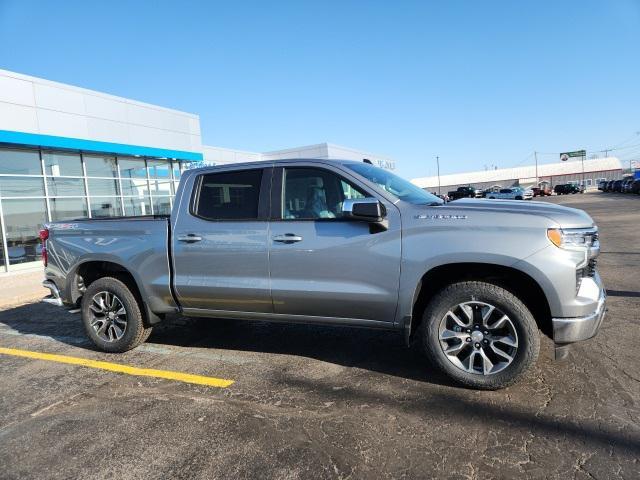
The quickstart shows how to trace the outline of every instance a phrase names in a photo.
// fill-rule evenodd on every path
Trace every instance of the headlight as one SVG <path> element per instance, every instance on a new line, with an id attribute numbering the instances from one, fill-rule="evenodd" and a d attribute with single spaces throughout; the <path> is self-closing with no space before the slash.
<path id="1" fill-rule="evenodd" d="M 552 243 L 558 247 L 571 250 L 582 249 L 599 249 L 598 232 L 597 228 L 581 229 L 578 228 L 574 229 L 547 229 L 547 236 Z"/>

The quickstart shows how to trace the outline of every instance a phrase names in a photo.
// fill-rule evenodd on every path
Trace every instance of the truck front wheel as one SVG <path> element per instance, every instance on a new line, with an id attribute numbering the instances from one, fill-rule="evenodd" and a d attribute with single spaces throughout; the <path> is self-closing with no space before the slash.
<path id="1" fill-rule="evenodd" d="M 451 284 L 434 296 L 425 310 L 421 326 L 421 338 L 427 357 L 443 372 L 457 382 L 468 387 L 487 390 L 499 389 L 511 385 L 535 363 L 539 350 L 539 336 L 536 322 L 527 307 L 514 295 L 500 286 L 480 281 L 470 281 Z"/>
<path id="2" fill-rule="evenodd" d="M 150 335 L 152 328 L 145 327 L 139 303 L 127 285 L 120 280 L 112 277 L 104 277 L 92 282 L 83 295 L 81 307 L 82 319 L 87 335 L 98 348 L 106 352 L 124 352 L 132 349 L 145 341 Z"/>

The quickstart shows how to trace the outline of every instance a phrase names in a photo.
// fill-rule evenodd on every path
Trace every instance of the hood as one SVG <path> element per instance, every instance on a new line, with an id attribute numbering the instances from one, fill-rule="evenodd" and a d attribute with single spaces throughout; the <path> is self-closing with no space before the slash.
<path id="1" fill-rule="evenodd" d="M 460 199 L 438 207 L 445 214 L 468 214 L 472 213 L 501 215 L 502 214 L 509 214 L 539 216 L 545 217 L 552 221 L 562 228 L 588 228 L 594 226 L 594 221 L 585 211 L 578 209 L 552 204 L 546 202 L 515 200 L 464 199 Z"/>

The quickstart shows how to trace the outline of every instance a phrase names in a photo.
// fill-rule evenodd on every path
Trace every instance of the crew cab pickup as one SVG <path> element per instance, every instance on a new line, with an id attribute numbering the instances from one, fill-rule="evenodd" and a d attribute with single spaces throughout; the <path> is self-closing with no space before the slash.
<path id="1" fill-rule="evenodd" d="M 459 383 L 479 389 L 495 389 L 509 385 L 526 372 L 539 355 L 539 329 L 556 342 L 556 356 L 566 356 L 567 345 L 596 335 L 605 313 L 605 292 L 595 264 L 599 252 L 598 229 L 584 211 L 545 203 L 502 200 L 468 199 L 447 203 L 390 172 L 363 162 L 303 159 L 248 163 L 188 170 L 182 176 L 170 216 L 73 220 L 47 224 L 41 233 L 46 278 L 43 284 L 52 291 L 48 302 L 79 307 L 86 333 L 99 349 L 109 352 L 124 352 L 138 346 L 167 315 L 294 322 L 378 328 L 403 332 L 407 344 L 420 343 L 429 361 Z"/>
<path id="2" fill-rule="evenodd" d="M 462 198 L 481 198 L 484 192 L 482 190 L 469 186 L 462 186 L 453 191 L 448 192 L 448 196 L 450 200 L 456 200 Z"/>

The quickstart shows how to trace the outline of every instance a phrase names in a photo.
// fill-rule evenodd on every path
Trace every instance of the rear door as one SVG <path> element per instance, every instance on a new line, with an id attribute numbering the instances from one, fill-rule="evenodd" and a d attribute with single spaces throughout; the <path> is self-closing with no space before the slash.
<path id="1" fill-rule="evenodd" d="M 172 238 L 174 275 L 174 287 L 178 300 L 187 313 L 226 311 L 271 313 L 272 307 L 269 284 L 268 238 L 269 194 L 272 170 L 270 165 L 268 168 L 216 169 L 193 176 L 186 182 L 174 222 Z"/>
<path id="2" fill-rule="evenodd" d="M 270 240 L 271 287 L 275 313 L 292 316 L 319 317 L 345 323 L 364 323 L 368 321 L 393 322 L 398 299 L 401 251 L 401 234 L 400 213 L 393 204 L 384 199 L 376 197 L 386 206 L 389 230 L 376 229 L 366 222 L 342 219 L 341 207 L 344 199 L 377 196 L 344 171 L 322 164 L 305 164 L 298 163 L 275 168 L 272 195 L 272 218 Z M 356 318 L 362 322 L 348 322 Z"/>

